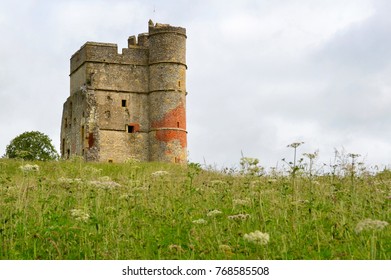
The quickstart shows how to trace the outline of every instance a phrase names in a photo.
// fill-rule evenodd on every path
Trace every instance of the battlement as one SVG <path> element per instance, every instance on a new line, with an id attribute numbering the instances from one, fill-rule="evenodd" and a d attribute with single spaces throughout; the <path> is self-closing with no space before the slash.
<path id="1" fill-rule="evenodd" d="M 156 23 L 154 26 L 151 20 L 149 23 L 149 36 L 152 36 L 157 34 L 166 33 L 173 33 L 187 37 L 186 34 L 186 30 L 185 28 L 172 26 L 168 24 L 164 24 Z"/>
<path id="2" fill-rule="evenodd" d="M 70 75 L 74 72 L 82 65 L 86 62 L 105 63 L 125 64 L 140 65 L 148 65 L 148 48 L 146 47 L 148 39 L 146 35 L 140 34 L 138 38 L 138 43 L 134 44 L 135 40 L 135 36 L 129 37 L 128 42 L 128 48 L 122 48 L 122 54 L 118 53 L 118 48 L 117 44 L 108 43 L 90 42 L 86 42 L 76 53 L 72 55 L 71 59 L 70 68 Z"/>
<path id="3" fill-rule="evenodd" d="M 122 54 L 118 52 L 118 44 L 94 42 L 88 41 L 76 52 L 71 56 L 70 70 L 70 74 L 74 73 L 76 70 L 86 62 L 101 63 L 129 64 L 134 65 L 148 65 L 149 52 L 151 45 L 151 38 L 155 35 L 166 35 L 164 40 L 153 40 L 155 49 L 160 49 L 159 52 L 168 51 L 168 53 L 174 51 L 170 45 L 181 45 L 178 41 L 178 35 L 186 37 L 186 28 L 172 26 L 168 24 L 153 23 L 152 21 L 149 21 L 149 33 L 140 33 L 137 37 L 133 35 L 128 38 L 128 47 L 122 49 Z"/>

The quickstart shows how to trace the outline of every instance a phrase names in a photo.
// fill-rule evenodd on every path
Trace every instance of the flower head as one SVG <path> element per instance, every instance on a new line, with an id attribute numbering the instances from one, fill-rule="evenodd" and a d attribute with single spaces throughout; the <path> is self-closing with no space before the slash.
<path id="1" fill-rule="evenodd" d="M 233 199 L 233 203 L 234 205 L 238 205 L 245 206 L 250 204 L 250 200 L 246 198 L 247 199 Z"/>
<path id="2" fill-rule="evenodd" d="M 221 214 L 222 214 L 222 212 L 216 209 L 214 210 L 213 210 L 207 213 L 207 216 L 210 217 L 215 216 Z"/>
<path id="3" fill-rule="evenodd" d="M 161 170 L 154 172 L 151 174 L 153 177 L 159 177 L 167 175 L 169 175 L 169 172 Z"/>
<path id="4" fill-rule="evenodd" d="M 206 220 L 202 219 L 197 219 L 199 220 L 194 220 L 193 223 L 196 224 L 205 224 L 208 222 Z"/>
<path id="5" fill-rule="evenodd" d="M 71 212 L 71 216 L 75 218 L 77 221 L 81 221 L 86 222 L 90 217 L 90 215 L 88 213 L 81 209 L 72 209 Z"/>
<path id="6" fill-rule="evenodd" d="M 228 216 L 228 219 L 235 220 L 245 220 L 251 216 L 248 214 L 237 214 L 235 215 Z"/>
<path id="7" fill-rule="evenodd" d="M 361 221 L 357 224 L 355 229 L 356 233 L 359 233 L 363 231 L 370 230 L 381 230 L 387 226 L 389 225 L 389 223 L 385 221 L 375 220 L 370 219 L 366 219 L 362 221 Z"/>
<path id="8" fill-rule="evenodd" d="M 39 170 L 39 166 L 35 164 L 36 165 L 25 164 L 27 165 L 24 165 L 20 166 L 20 169 L 24 172 L 38 172 Z"/>
<path id="9" fill-rule="evenodd" d="M 267 233 L 263 233 L 257 230 L 257 231 L 249 233 L 244 235 L 244 239 L 249 242 L 252 243 L 259 245 L 266 245 L 269 241 L 269 234 Z"/>

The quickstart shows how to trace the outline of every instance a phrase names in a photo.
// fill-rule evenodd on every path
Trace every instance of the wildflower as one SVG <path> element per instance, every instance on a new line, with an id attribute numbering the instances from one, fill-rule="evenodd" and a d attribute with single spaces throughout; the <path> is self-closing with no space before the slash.
<path id="1" fill-rule="evenodd" d="M 235 220 L 245 220 L 251 216 L 248 214 L 235 214 L 237 215 L 232 215 L 228 216 L 228 219 Z"/>
<path id="2" fill-rule="evenodd" d="M 112 189 L 118 187 L 122 186 L 121 185 L 113 181 L 89 181 L 88 183 L 93 186 L 104 189 Z"/>
<path id="3" fill-rule="evenodd" d="M 303 142 L 296 142 L 292 143 L 286 146 L 289 147 L 294 148 L 295 149 L 301 145 L 305 143 Z"/>
<path id="4" fill-rule="evenodd" d="M 38 172 L 39 170 L 39 166 L 37 165 L 33 165 L 28 164 L 20 166 L 20 169 L 24 172 Z"/>
<path id="5" fill-rule="evenodd" d="M 207 221 L 201 218 L 201 219 L 196 220 L 192 221 L 194 224 L 206 224 L 207 222 Z"/>
<path id="6" fill-rule="evenodd" d="M 215 216 L 221 214 L 222 214 L 222 212 L 216 209 L 217 210 L 213 210 L 207 213 L 207 216 L 210 217 Z"/>
<path id="7" fill-rule="evenodd" d="M 263 233 L 257 230 L 257 231 L 249 233 L 250 234 L 245 234 L 244 237 L 245 240 L 251 243 L 254 243 L 260 245 L 266 245 L 269 241 L 269 234 L 267 233 Z"/>
<path id="8" fill-rule="evenodd" d="M 169 172 L 161 170 L 154 172 L 151 174 L 153 177 L 158 177 L 162 176 L 169 175 Z"/>
<path id="9" fill-rule="evenodd" d="M 71 216 L 75 218 L 77 221 L 81 221 L 85 222 L 90 218 L 89 214 L 84 211 L 81 209 L 72 209 L 71 212 Z"/>
<path id="10" fill-rule="evenodd" d="M 238 205 L 245 206 L 250 204 L 250 200 L 246 198 L 247 199 L 234 199 L 233 202 L 234 205 Z"/>
<path id="11" fill-rule="evenodd" d="M 355 229 L 356 233 L 359 233 L 365 230 L 381 230 L 387 226 L 389 225 L 389 223 L 385 221 L 375 220 L 370 219 L 366 219 L 362 221 L 361 221 L 357 224 Z"/>

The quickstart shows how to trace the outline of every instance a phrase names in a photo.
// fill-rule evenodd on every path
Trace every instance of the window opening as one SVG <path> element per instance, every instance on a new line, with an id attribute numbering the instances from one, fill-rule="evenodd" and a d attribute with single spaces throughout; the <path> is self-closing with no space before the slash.
<path id="1" fill-rule="evenodd" d="M 122 107 L 126 107 L 126 100 L 123 99 L 121 103 Z"/>
<path id="2" fill-rule="evenodd" d="M 85 128 L 83 125 L 81 128 L 81 143 L 84 148 L 84 144 L 85 132 Z"/>
<path id="3" fill-rule="evenodd" d="M 127 132 L 130 133 L 134 133 L 134 126 L 132 125 L 128 125 L 127 128 Z"/>
<path id="4" fill-rule="evenodd" d="M 177 122 L 177 128 L 181 127 L 180 126 L 179 122 Z"/>
<path id="5" fill-rule="evenodd" d="M 61 149 L 62 156 L 66 156 L 64 155 L 65 151 L 65 138 L 63 138 L 62 141 L 62 151 Z"/>

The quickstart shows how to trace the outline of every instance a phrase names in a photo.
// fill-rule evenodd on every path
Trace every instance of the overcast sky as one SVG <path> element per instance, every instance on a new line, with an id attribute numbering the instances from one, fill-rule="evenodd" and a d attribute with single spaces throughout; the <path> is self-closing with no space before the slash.
<path id="1" fill-rule="evenodd" d="M 0 8 L 0 155 L 4 155 L 6 146 L 16 136 L 26 131 L 38 130 L 50 136 L 59 151 L 62 106 L 69 94 L 69 58 L 87 41 L 117 43 L 120 49 L 127 46 L 127 36 L 147 32 L 148 20 L 185 27 L 188 35 L 187 44 L 187 116 L 189 157 L 191 161 L 230 167 L 238 165 L 242 150 L 245 156 L 259 158 L 262 166 L 281 166 L 281 158 L 292 159 L 292 150 L 285 146 L 294 142 L 306 142 L 299 149 L 299 153 L 319 151 L 319 162 L 328 163 L 333 160 L 334 149 L 344 149 L 349 153 L 361 154 L 367 165 L 387 165 L 391 163 L 391 16 L 391 0 L 258 0 L 224 1 L 202 0 L 175 1 L 55 0 L 1 0 Z"/>

